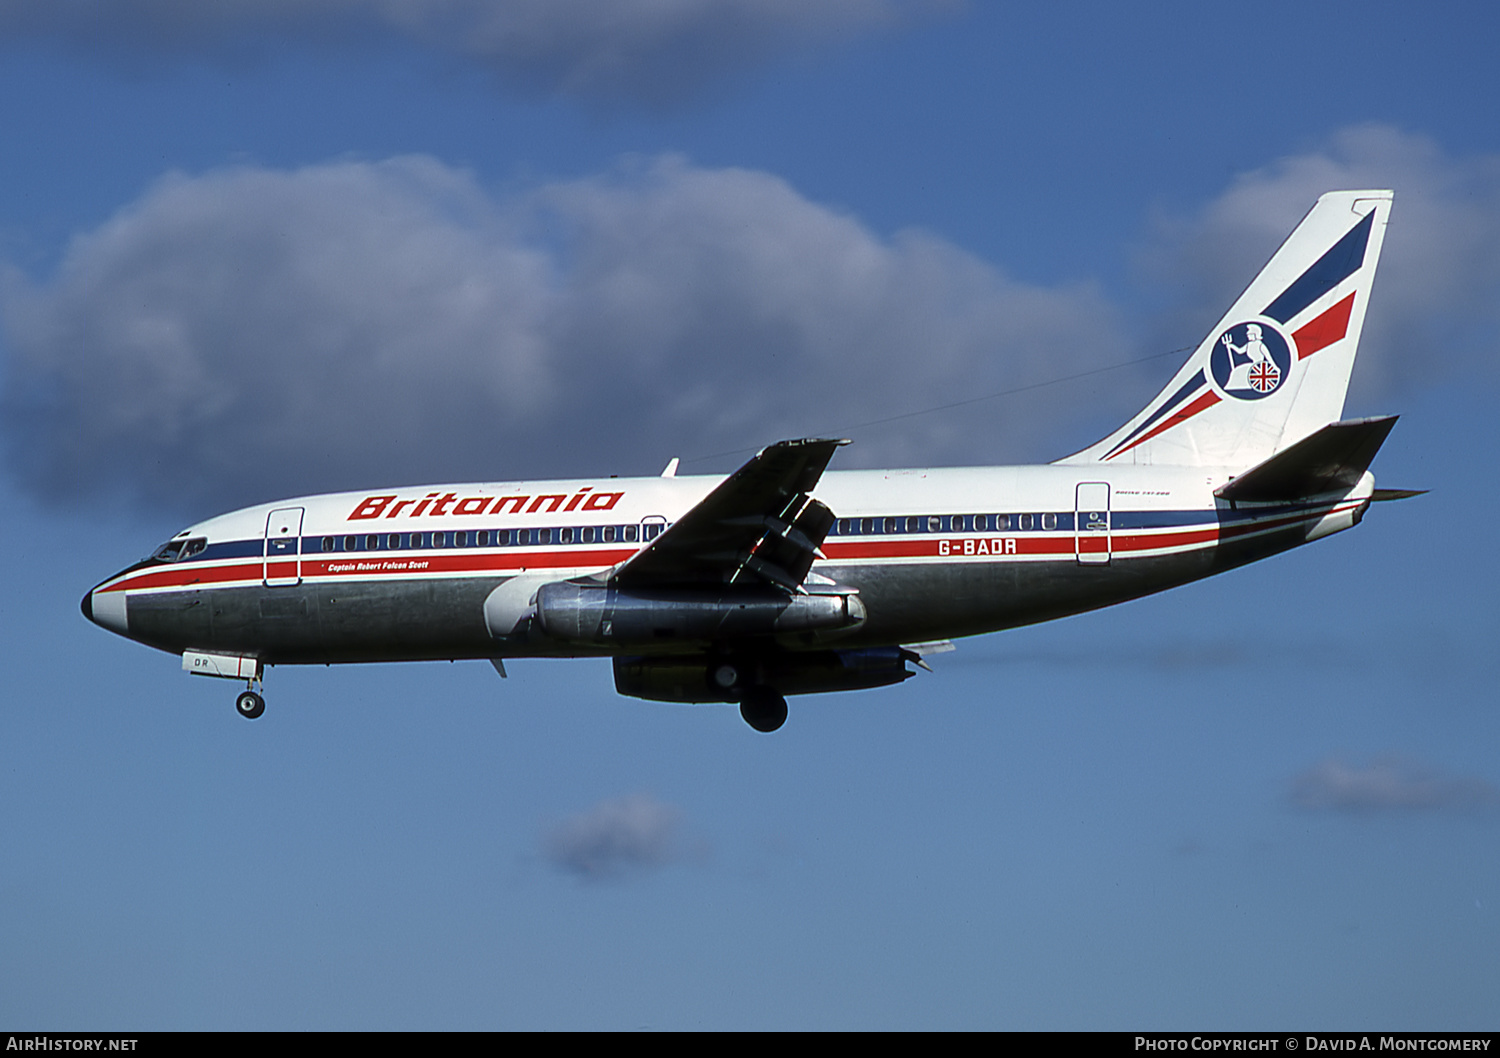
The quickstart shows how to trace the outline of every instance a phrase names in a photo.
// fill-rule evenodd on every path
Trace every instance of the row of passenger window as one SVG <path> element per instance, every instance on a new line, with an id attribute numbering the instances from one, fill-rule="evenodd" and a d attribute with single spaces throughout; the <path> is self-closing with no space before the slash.
<path id="1" fill-rule="evenodd" d="M 666 527 L 659 523 L 606 526 L 563 527 L 366 534 L 321 537 L 322 552 L 345 552 L 509 546 L 636 543 L 651 541 Z M 1023 531 L 1070 529 L 1071 514 L 1045 513 L 867 517 L 838 519 L 828 535 L 842 536 Z"/>
<path id="2" fill-rule="evenodd" d="M 321 537 L 322 552 L 361 552 L 374 551 L 568 544 L 607 544 L 648 542 L 656 538 L 666 526 L 657 523 L 606 526 L 560 527 L 363 534 Z"/>
<path id="3" fill-rule="evenodd" d="M 842 518 L 837 520 L 829 535 L 837 536 L 913 534 L 922 533 L 944 534 L 951 533 L 1051 530 L 1071 528 L 1072 515 L 1053 512 L 1013 514 L 964 514 L 924 516 L 920 515 L 854 518 Z"/>

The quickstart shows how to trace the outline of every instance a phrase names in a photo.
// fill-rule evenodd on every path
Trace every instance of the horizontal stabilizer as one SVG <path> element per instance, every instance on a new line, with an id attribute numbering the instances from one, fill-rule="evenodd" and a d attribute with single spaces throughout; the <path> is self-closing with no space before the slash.
<path id="1" fill-rule="evenodd" d="M 1370 497 L 1373 502 L 1382 502 L 1406 499 L 1425 494 L 1431 490 L 1385 489 L 1375 489 Z"/>
<path id="2" fill-rule="evenodd" d="M 1215 492 L 1218 497 L 1235 501 L 1267 502 L 1288 501 L 1320 494 L 1346 492 L 1358 484 L 1397 420 L 1397 415 L 1331 423 L 1233 479 Z"/>

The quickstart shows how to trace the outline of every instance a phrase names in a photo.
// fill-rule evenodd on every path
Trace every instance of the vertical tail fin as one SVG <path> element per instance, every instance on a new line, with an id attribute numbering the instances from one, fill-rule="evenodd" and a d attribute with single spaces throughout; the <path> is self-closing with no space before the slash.
<path id="1" fill-rule="evenodd" d="M 1256 464 L 1340 418 L 1393 197 L 1390 190 L 1329 192 L 1322 197 L 1172 380 L 1139 414 L 1104 440 L 1059 463 L 1125 463 L 1244 467 Z"/>

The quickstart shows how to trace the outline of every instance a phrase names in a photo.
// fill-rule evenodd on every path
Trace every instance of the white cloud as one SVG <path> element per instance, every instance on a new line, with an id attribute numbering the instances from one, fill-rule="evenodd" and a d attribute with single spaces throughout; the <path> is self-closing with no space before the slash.
<path id="1" fill-rule="evenodd" d="M 1397 758 L 1386 758 L 1361 766 L 1334 759 L 1325 760 L 1297 776 L 1291 784 L 1290 799 L 1295 806 L 1307 810 L 1370 814 L 1397 811 L 1473 811 L 1500 807 L 1500 789 L 1480 779 L 1448 777 L 1420 764 Z"/>
<path id="2" fill-rule="evenodd" d="M 628 874 L 659 868 L 678 860 L 683 855 L 679 839 L 681 811 L 643 793 L 600 803 L 551 827 L 541 840 L 545 858 L 555 866 L 591 881 L 616 880 Z"/>
<path id="3" fill-rule="evenodd" d="M 947 6 L 937 0 L 214 0 L 114 0 L 102 5 L 95 0 L 0 0 L 0 30 L 55 36 L 93 49 L 146 48 L 155 51 L 242 51 L 270 41 L 332 42 L 378 31 L 396 33 L 447 54 L 461 56 L 489 67 L 506 83 L 531 89 L 599 99 L 626 98 L 653 103 L 673 102 L 784 51 L 891 24 L 913 10 Z"/>
<path id="4" fill-rule="evenodd" d="M 426 157 L 336 162 L 291 171 L 249 167 L 165 178 L 104 224 L 75 238 L 55 274 L 35 280 L 12 268 L 0 274 L 0 321 L 9 354 L 0 410 L 11 466 L 37 494 L 81 501 L 112 490 L 196 515 L 300 492 L 441 480 L 654 472 L 670 458 L 742 452 L 685 470 L 724 470 L 776 438 L 852 432 L 857 444 L 839 454 L 838 467 L 1022 461 L 1057 457 L 1094 439 L 1085 432 L 1136 410 L 1089 387 L 1044 387 L 1006 401 L 961 402 L 1084 372 L 1197 338 L 1322 190 L 1340 186 L 1394 185 L 1399 193 L 1350 404 L 1355 413 L 1386 410 L 1396 389 L 1458 372 L 1493 385 L 1500 314 L 1500 158 L 1451 159 L 1427 141 L 1378 127 L 1341 133 L 1328 148 L 1250 173 L 1193 218 L 1160 228 L 1151 254 L 1157 284 L 1182 288 L 1170 339 L 1149 344 L 1133 333 L 1121 304 L 1090 285 L 1048 287 L 1020 282 L 933 233 L 911 230 L 883 236 L 760 170 L 701 168 L 674 156 L 634 159 L 607 174 L 496 195 L 467 173 Z M 1160 363 L 1107 376 L 1120 393 L 1168 374 Z M 860 424 L 940 406 L 947 411 L 851 431 Z"/>
<path id="5" fill-rule="evenodd" d="M 165 179 L 98 229 L 76 238 L 55 275 L 37 285 L 11 269 L 0 286 L 0 311 L 10 352 L 2 409 L 13 467 L 40 494 L 77 499 L 115 488 L 154 502 L 187 502 L 198 513 L 301 491 L 408 481 L 655 470 L 668 458 L 743 449 L 1032 382 L 1123 357 L 1124 339 L 1112 308 L 1095 289 L 1021 285 L 937 236 L 912 231 L 883 240 L 851 217 L 807 200 L 782 181 L 761 171 L 697 168 L 678 158 L 645 159 L 616 173 L 497 199 L 466 173 L 416 156 L 378 163 L 342 162 L 291 171 L 244 168 Z M 840 465 L 989 460 L 1054 437 L 1066 395 L 1041 390 L 1002 414 L 984 403 L 862 434 Z"/>

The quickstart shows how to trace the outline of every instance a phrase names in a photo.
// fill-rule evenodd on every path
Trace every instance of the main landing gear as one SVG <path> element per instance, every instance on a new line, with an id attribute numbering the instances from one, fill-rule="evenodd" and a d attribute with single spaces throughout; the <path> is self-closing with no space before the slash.
<path id="1" fill-rule="evenodd" d="M 755 667 L 730 659 L 712 666 L 708 673 L 711 688 L 724 694 L 732 700 L 734 696 L 739 696 L 741 716 L 747 724 L 757 731 L 767 733 L 776 731 L 785 723 L 788 713 L 786 698 L 773 688 L 753 683 Z"/>
<path id="2" fill-rule="evenodd" d="M 757 731 L 764 733 L 774 732 L 784 724 L 789 714 L 785 698 L 773 689 L 766 687 L 755 687 L 746 692 L 740 703 L 740 712 L 746 723 Z"/>

